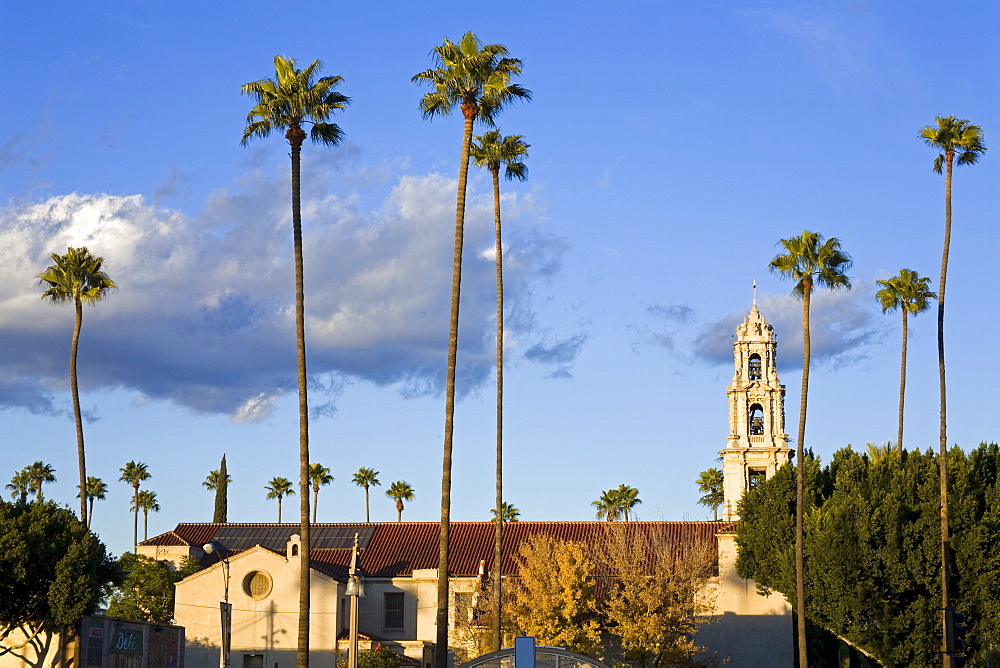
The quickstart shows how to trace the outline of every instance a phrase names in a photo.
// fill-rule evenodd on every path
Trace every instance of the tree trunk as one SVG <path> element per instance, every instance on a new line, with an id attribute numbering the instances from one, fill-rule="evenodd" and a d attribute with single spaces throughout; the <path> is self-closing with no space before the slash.
<path id="1" fill-rule="evenodd" d="M 70 381 L 76 428 L 80 482 L 81 513 L 80 517 L 83 524 L 89 527 L 87 518 L 86 489 L 87 477 L 86 472 L 83 427 L 79 396 L 77 373 L 77 357 L 79 337 L 82 325 L 82 302 L 79 296 L 75 296 L 75 325 L 71 343 L 70 364 Z"/>
<path id="2" fill-rule="evenodd" d="M 799 668 L 808 668 L 808 650 L 806 638 L 806 628 L 804 558 L 804 448 L 809 374 L 811 361 L 810 316 L 811 281 L 807 280 L 803 285 L 803 312 L 802 316 L 803 334 L 803 366 L 800 405 L 800 414 L 797 441 L 795 543 L 796 602 L 798 652 Z"/>
<path id="3" fill-rule="evenodd" d="M 313 502 L 312 521 L 316 522 L 317 515 L 318 501 L 318 492 L 319 490 L 317 485 L 313 490 Z"/>
<path id="4" fill-rule="evenodd" d="M 370 523 L 369 495 L 369 487 L 365 485 L 365 495 L 366 517 L 366 523 Z"/>
<path id="5" fill-rule="evenodd" d="M 953 665 L 951 653 L 952 643 L 950 624 L 951 618 L 948 612 L 950 605 L 950 587 L 949 542 L 950 536 L 948 510 L 947 461 L 947 417 L 945 355 L 944 332 L 945 296 L 947 269 L 950 247 L 952 210 L 951 201 L 953 161 L 954 151 L 949 151 L 945 153 L 946 161 L 945 190 L 945 227 L 938 296 L 938 330 L 937 334 L 939 370 L 940 408 L 939 477 L 940 495 L 941 569 L 942 600 L 941 606 L 945 613 L 943 617 L 943 633 L 942 642 L 944 667 L 948 668 Z"/>
<path id="6" fill-rule="evenodd" d="M 86 523 L 89 530 L 91 527 L 92 521 L 94 498 L 89 496 L 88 501 L 88 511 Z"/>
<path id="7" fill-rule="evenodd" d="M 139 484 L 134 484 L 134 495 L 133 499 L 134 513 L 134 546 L 133 551 L 134 553 L 137 546 L 138 526 L 138 498 Z"/>
<path id="8" fill-rule="evenodd" d="M 904 449 L 903 444 L 905 391 L 906 375 L 907 346 L 908 342 L 908 314 L 905 301 L 901 304 L 902 316 L 902 330 L 901 363 L 899 402 L 898 426 L 897 443 L 897 453 L 899 461 L 902 461 Z"/>
<path id="9" fill-rule="evenodd" d="M 470 147 L 474 121 L 478 110 L 474 105 L 463 104 L 464 129 L 461 149 L 457 193 L 452 288 L 446 386 L 446 407 L 442 469 L 442 485 L 436 620 L 436 641 L 434 657 L 434 668 L 447 668 L 448 658 L 448 628 L 449 588 L 448 571 L 453 432 L 454 428 L 455 383 L 457 358 L 460 294 L 466 193 Z"/>
<path id="10" fill-rule="evenodd" d="M 309 506 L 310 481 L 309 474 L 308 413 L 304 318 L 304 290 L 300 190 L 300 164 L 301 146 L 306 134 L 298 125 L 292 125 L 286 133 L 291 149 L 291 173 L 293 240 L 295 275 L 295 314 L 299 415 L 300 499 L 300 536 L 301 540 L 299 609 L 296 668 L 309 668 L 310 614 L 310 554 L 311 550 Z"/>
<path id="11" fill-rule="evenodd" d="M 401 499 L 397 499 L 396 505 L 397 513 L 397 522 L 401 524 L 401 514 L 404 508 L 404 506 Z"/>
<path id="12" fill-rule="evenodd" d="M 503 459 L 502 435 L 503 431 L 503 283 L 501 213 L 499 181 L 499 164 L 491 166 L 494 201 L 495 225 L 495 253 L 497 296 L 496 369 L 496 506 L 493 588 L 493 622 L 491 651 L 499 651 L 502 646 L 502 573 L 502 537 L 504 520 L 503 513 L 502 463 Z"/>
<path id="13" fill-rule="evenodd" d="M 278 503 L 278 514 L 277 523 L 281 524 L 282 508 L 282 497 L 278 495 L 277 499 Z"/>
<path id="14" fill-rule="evenodd" d="M 144 509 L 144 541 L 148 539 L 148 509 Z"/>

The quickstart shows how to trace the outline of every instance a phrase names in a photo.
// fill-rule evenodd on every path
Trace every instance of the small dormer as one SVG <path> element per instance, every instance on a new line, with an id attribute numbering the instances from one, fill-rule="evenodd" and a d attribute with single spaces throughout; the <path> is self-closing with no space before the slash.
<path id="1" fill-rule="evenodd" d="M 289 538 L 286 544 L 286 559 L 290 560 L 300 558 L 301 539 L 299 534 L 292 534 Z"/>

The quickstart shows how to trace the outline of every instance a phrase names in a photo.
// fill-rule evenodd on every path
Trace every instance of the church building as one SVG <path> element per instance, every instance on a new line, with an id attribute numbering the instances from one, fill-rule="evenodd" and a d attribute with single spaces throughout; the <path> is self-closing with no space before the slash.
<path id="1" fill-rule="evenodd" d="M 694 541 L 711 547 L 716 575 L 708 582 L 706 595 L 715 600 L 711 623 L 702 626 L 695 641 L 735 666 L 792 666 L 792 610 L 781 594 L 760 595 L 754 583 L 738 577 L 735 573 L 737 504 L 743 493 L 771 475 L 792 456 L 784 426 L 784 386 L 780 385 L 775 366 L 776 342 L 773 329 L 759 312 L 755 303 L 737 329 L 734 345 L 734 376 L 727 390 L 729 410 L 728 435 L 722 453 L 725 502 L 722 521 L 647 522 L 680 546 Z M 276 668 L 295 665 L 299 572 L 299 525 L 266 523 L 184 524 L 140 544 L 136 552 L 178 565 L 184 556 L 198 559 L 204 568 L 176 584 L 175 623 L 186 628 L 188 668 L 220 666 L 221 638 L 220 601 L 230 604 L 231 651 L 229 664 L 235 668 Z M 357 534 L 365 577 L 365 598 L 358 600 L 358 626 L 367 648 L 380 644 L 404 656 L 407 665 L 429 668 L 434 653 L 438 523 L 327 523 L 313 525 L 311 561 L 311 664 L 334 667 L 337 653 L 345 650 L 350 608 L 349 570 Z M 493 524 L 489 522 L 454 522 L 451 527 L 450 617 L 463 612 L 493 565 Z M 518 522 L 505 525 L 505 555 L 500 567 L 505 577 L 516 577 L 518 546 L 533 535 L 544 532 L 557 539 L 595 543 L 605 534 L 606 522 Z"/>

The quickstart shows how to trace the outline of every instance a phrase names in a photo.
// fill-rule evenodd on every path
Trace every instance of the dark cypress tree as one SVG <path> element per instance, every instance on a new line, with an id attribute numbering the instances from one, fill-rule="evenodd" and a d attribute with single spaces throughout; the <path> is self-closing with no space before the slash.
<path id="1" fill-rule="evenodd" d="M 219 479 L 216 485 L 216 492 L 213 522 L 218 523 L 226 523 L 228 506 L 227 499 L 228 484 L 229 478 L 227 471 L 226 460 L 225 454 L 223 455 L 220 466 L 219 473 Z"/>

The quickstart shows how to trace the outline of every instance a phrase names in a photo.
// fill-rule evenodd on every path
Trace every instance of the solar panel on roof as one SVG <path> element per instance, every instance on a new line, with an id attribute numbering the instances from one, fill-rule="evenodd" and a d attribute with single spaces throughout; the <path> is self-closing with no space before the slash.
<path id="1" fill-rule="evenodd" d="M 229 550 L 246 550 L 258 545 L 267 549 L 278 551 L 284 550 L 291 535 L 299 533 L 297 526 L 264 527 L 234 527 L 222 525 L 218 528 L 212 540 L 219 543 Z M 355 532 L 359 537 L 359 548 L 363 549 L 367 548 L 375 532 L 375 527 L 368 525 L 360 525 L 355 527 L 349 526 L 326 527 L 318 526 L 311 527 L 311 546 L 316 549 L 349 549 L 353 547 Z"/>

